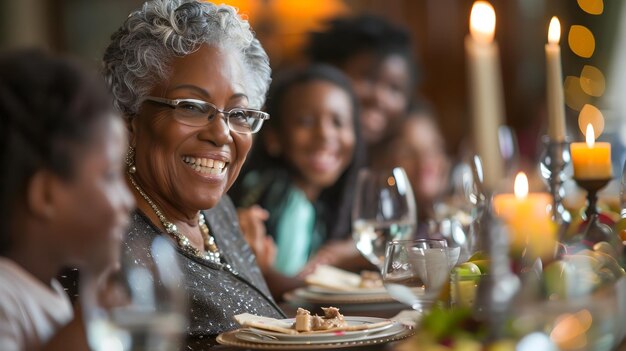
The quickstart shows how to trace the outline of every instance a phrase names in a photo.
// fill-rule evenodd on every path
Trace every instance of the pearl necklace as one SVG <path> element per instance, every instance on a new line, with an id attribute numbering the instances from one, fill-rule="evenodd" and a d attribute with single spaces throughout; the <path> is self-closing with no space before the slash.
<path id="1" fill-rule="evenodd" d="M 179 232 L 176 226 L 166 218 L 158 207 L 139 186 L 136 182 L 132 174 L 128 173 L 128 177 L 135 188 L 138 192 L 150 206 L 161 222 L 167 233 L 174 237 L 179 247 L 195 256 L 217 264 L 222 264 L 220 253 L 214 238 L 210 234 L 205 218 L 202 212 L 199 213 L 198 223 L 204 243 L 204 247 L 208 249 L 207 251 L 197 249 L 197 248 L 191 245 L 188 238 Z"/>

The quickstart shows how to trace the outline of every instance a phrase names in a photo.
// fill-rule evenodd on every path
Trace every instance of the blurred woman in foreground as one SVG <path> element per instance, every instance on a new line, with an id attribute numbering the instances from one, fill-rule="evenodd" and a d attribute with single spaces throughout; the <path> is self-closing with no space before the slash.
<path id="1" fill-rule="evenodd" d="M 4 54 L 0 59 L 0 152 L 3 165 L 0 175 L 0 203 L 3 228 L 0 232 L 0 349 L 4 351 L 23 350 L 87 350 L 81 313 L 73 312 L 68 298 L 55 277 L 64 266 L 78 267 L 83 275 L 82 284 L 94 284 L 100 276 L 115 267 L 119 259 L 120 245 L 134 201 L 123 178 L 123 156 L 126 140 L 123 124 L 116 114 L 102 81 L 78 68 L 74 63 L 35 51 Z"/>

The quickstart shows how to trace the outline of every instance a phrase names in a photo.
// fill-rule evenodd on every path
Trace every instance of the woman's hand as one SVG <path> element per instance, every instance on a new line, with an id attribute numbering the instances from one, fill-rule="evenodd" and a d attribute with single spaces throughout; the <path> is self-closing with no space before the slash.
<path id="1" fill-rule="evenodd" d="M 276 246 L 273 240 L 266 232 L 265 222 L 269 217 L 269 213 L 258 205 L 254 205 L 248 208 L 242 208 L 238 209 L 238 215 L 241 229 L 245 239 L 253 251 L 256 256 L 257 262 L 262 271 L 265 272 L 274 265 L 276 254 Z"/>

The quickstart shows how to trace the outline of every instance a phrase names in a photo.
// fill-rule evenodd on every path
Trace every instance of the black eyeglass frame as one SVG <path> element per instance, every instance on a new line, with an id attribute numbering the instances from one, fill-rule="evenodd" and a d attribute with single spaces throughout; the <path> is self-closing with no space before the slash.
<path id="1" fill-rule="evenodd" d="M 254 134 L 260 131 L 264 121 L 270 119 L 270 115 L 267 113 L 256 109 L 240 108 L 234 108 L 227 111 L 225 110 L 221 110 L 213 104 L 202 100 L 194 99 L 170 99 L 152 96 L 146 96 L 142 101 L 148 101 L 164 105 L 175 109 L 179 108 L 180 104 L 188 103 L 195 104 L 206 107 L 209 107 L 207 113 L 207 126 L 217 113 L 221 113 L 224 117 L 230 130 L 237 133 L 244 134 Z M 258 124 L 248 123 L 249 127 L 249 131 L 243 131 L 234 129 L 230 122 L 231 114 L 235 112 L 242 112 L 247 116 L 244 118 L 251 118 L 258 121 Z M 188 124 L 186 125 L 201 127 L 201 125 L 192 125 Z M 208 113 L 209 111 L 214 111 L 214 113 Z"/>

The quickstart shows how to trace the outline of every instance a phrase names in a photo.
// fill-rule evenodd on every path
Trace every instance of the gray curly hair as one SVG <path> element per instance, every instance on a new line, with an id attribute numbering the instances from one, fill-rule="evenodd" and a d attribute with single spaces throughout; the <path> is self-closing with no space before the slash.
<path id="1" fill-rule="evenodd" d="M 262 108 L 271 79 L 271 72 L 268 56 L 251 30 L 249 23 L 237 15 L 236 9 L 227 5 L 215 5 L 211 3 L 194 0 L 155 0 L 146 2 L 141 9 L 130 14 L 126 21 L 112 36 L 103 58 L 103 72 L 114 97 L 116 106 L 127 118 L 136 115 L 142 100 L 157 83 L 167 79 L 172 59 L 194 53 L 203 43 L 222 48 L 227 47 L 240 53 L 246 73 L 246 87 L 250 108 Z"/>

